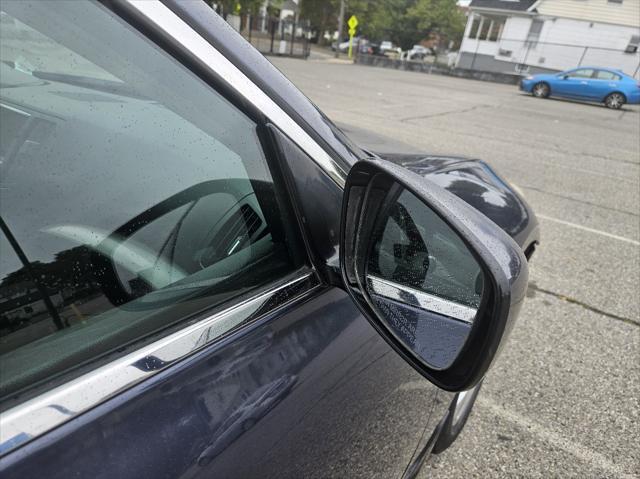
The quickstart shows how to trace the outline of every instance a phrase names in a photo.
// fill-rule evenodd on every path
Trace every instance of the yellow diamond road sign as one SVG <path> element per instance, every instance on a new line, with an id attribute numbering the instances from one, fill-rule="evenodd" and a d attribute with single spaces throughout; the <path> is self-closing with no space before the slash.
<path id="1" fill-rule="evenodd" d="M 348 27 L 349 25 L 350 29 L 354 29 L 357 27 L 358 23 L 357 17 L 354 15 L 353 15 L 349 18 L 348 23 Z"/>

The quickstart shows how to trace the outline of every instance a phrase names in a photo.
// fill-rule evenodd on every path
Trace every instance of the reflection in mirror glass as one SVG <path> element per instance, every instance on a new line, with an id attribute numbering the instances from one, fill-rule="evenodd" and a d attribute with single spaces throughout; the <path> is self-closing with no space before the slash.
<path id="1" fill-rule="evenodd" d="M 434 212 L 409 191 L 403 189 L 382 211 L 371 239 L 372 243 L 367 263 L 367 290 L 373 302 L 398 338 L 411 347 L 426 363 L 435 368 L 445 368 L 451 364 L 464 344 L 481 303 L 484 286 L 483 272 L 470 250 L 455 232 Z"/>

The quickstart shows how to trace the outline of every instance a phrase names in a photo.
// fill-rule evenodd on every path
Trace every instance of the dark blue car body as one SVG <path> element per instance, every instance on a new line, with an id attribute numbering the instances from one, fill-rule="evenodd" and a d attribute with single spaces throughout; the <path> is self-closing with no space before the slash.
<path id="1" fill-rule="evenodd" d="M 454 394 L 441 390 L 422 377 L 387 344 L 363 315 L 340 284 L 337 265 L 338 237 L 342 191 L 309 157 L 301 156 L 287 158 L 296 185 L 298 207 L 307 219 L 309 249 L 313 251 L 313 265 L 303 267 L 294 278 L 297 289 L 287 289 L 287 296 L 274 299 L 275 306 L 253 321 L 177 362 L 146 356 L 134 365 L 149 377 L 123 389 L 85 412 L 57 411 L 69 418 L 37 437 L 16 437 L 1 446 L 0 475 L 4 478 L 198 478 L 397 477 L 414 474 L 438 435 L 434 433 L 446 415 Z M 360 159 L 374 155 L 356 147 L 305 98 L 285 77 L 236 33 L 203 2 L 182 2 L 165 0 L 164 4 L 228 59 L 346 168 Z M 465 158 L 386 154 L 385 158 L 401 165 L 454 193 L 504 229 L 530 257 L 539 238 L 538 222 L 528 204 L 484 162 Z M 196 72 L 200 67 L 169 39 L 163 37 L 126 2 L 105 2 L 106 7 L 160 44 Z"/>

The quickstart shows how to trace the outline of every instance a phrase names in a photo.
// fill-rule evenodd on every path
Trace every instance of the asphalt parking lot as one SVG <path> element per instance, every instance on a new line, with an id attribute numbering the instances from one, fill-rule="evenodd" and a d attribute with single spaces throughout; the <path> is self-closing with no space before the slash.
<path id="1" fill-rule="evenodd" d="M 614 112 L 601 106 L 554 99 L 540 100 L 520 93 L 512 86 L 348 64 L 343 62 L 276 58 L 271 61 L 357 142 L 375 151 L 411 151 L 482 158 L 522 191 L 540 218 L 543 242 L 532 260 L 529 297 L 507 347 L 484 383 L 484 388 L 463 434 L 449 451 L 429 459 L 419 477 L 548 477 L 615 478 L 640 476 L 640 159 L 640 111 L 637 106 Z"/>

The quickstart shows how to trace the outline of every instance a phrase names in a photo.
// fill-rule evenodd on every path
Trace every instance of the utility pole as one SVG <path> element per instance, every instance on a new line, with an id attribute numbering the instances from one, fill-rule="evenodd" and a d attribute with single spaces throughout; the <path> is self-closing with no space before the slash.
<path id="1" fill-rule="evenodd" d="M 335 58 L 338 58 L 340 53 L 339 48 L 341 42 L 343 29 L 344 18 L 345 0 L 340 0 L 340 10 L 338 20 L 338 36 L 335 53 Z"/>

